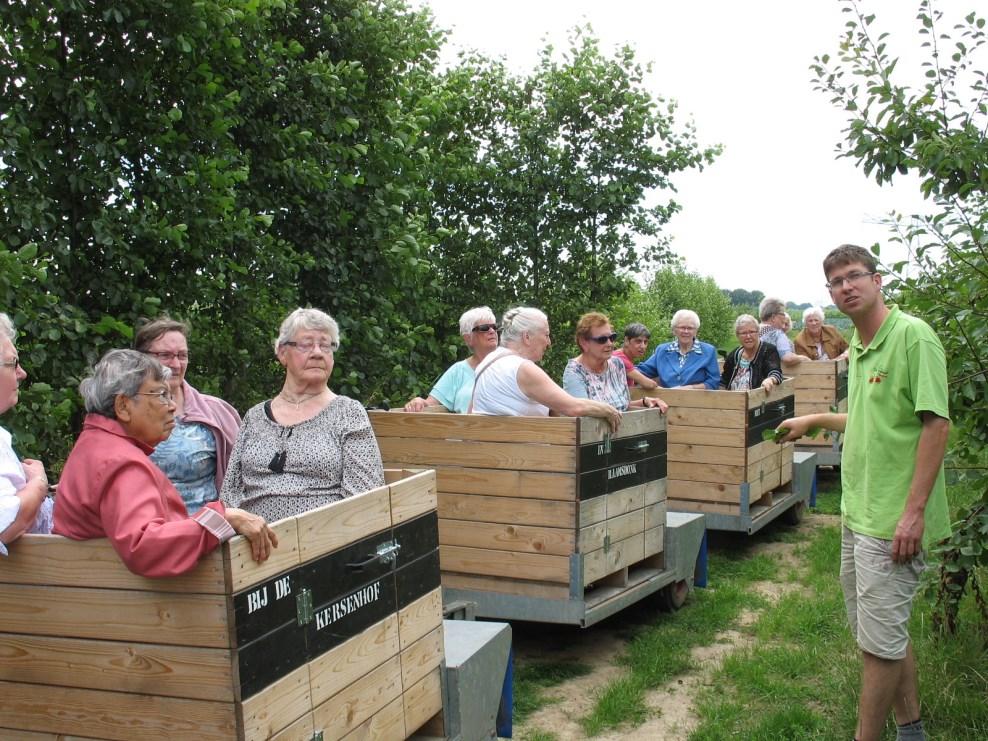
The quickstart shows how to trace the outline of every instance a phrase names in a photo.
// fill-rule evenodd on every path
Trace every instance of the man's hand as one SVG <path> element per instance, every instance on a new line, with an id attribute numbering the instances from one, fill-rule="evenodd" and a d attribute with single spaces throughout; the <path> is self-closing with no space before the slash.
<path id="1" fill-rule="evenodd" d="M 783 420 L 776 429 L 789 431 L 785 436 L 777 440 L 778 443 L 795 441 L 804 436 L 811 426 L 807 415 Z"/>
<path id="2" fill-rule="evenodd" d="M 923 512 L 915 512 L 907 508 L 898 522 L 892 542 L 892 558 L 895 563 L 906 563 L 922 550 L 922 538 L 925 524 Z"/>

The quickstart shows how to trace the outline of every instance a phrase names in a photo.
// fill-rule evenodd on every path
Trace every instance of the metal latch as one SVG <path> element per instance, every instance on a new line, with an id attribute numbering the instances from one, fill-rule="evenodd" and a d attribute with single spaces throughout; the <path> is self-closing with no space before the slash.
<path id="1" fill-rule="evenodd" d="M 643 453 L 647 451 L 650 447 L 650 443 L 646 440 L 642 440 L 628 447 L 629 451 L 637 453 Z"/>
<path id="2" fill-rule="evenodd" d="M 324 737 L 323 735 L 323 731 L 316 731 L 313 735 L 311 739 L 311 741 L 323 741 Z"/>
<path id="3" fill-rule="evenodd" d="M 302 588 L 300 592 L 296 594 L 296 604 L 297 622 L 298 626 L 303 626 L 312 622 L 314 618 L 314 612 L 312 592 L 309 588 Z"/>
<path id="4" fill-rule="evenodd" d="M 606 534 L 604 538 L 603 549 L 604 553 L 608 553 L 610 548 L 611 540 L 610 535 Z"/>
<path id="5" fill-rule="evenodd" d="M 604 435 L 602 444 L 598 446 L 598 454 L 604 455 L 611 453 L 611 437 L 610 433 L 605 433 Z"/>
<path id="6" fill-rule="evenodd" d="M 346 564 L 348 568 L 358 571 L 375 562 L 392 563 L 396 561 L 397 553 L 401 548 L 400 544 L 393 540 L 389 540 L 378 545 L 374 553 L 362 561 Z"/>

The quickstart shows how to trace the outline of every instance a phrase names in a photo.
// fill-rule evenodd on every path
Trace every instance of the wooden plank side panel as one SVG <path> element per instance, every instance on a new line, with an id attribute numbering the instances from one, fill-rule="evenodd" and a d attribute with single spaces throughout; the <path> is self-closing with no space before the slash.
<path id="1" fill-rule="evenodd" d="M 318 657 L 308 664 L 313 706 L 322 704 L 374 668 L 397 656 L 400 650 L 397 614 L 392 614 L 362 632 Z"/>
<path id="2" fill-rule="evenodd" d="M 0 680 L 158 695 L 227 702 L 235 701 L 231 651 L 223 649 L 211 649 L 182 646 L 79 639 L 17 634 L 0 634 Z"/>
<path id="3" fill-rule="evenodd" d="M 413 733 L 431 718 L 442 710 L 442 690 L 440 669 L 436 668 L 416 684 L 406 690 L 402 697 L 404 708 L 406 732 Z"/>
<path id="4" fill-rule="evenodd" d="M 455 546 L 440 546 L 440 562 L 443 573 L 450 572 L 465 574 L 513 578 L 523 575 L 530 580 L 545 581 L 569 584 L 569 559 L 562 556 L 539 554 L 532 554 Z"/>
<path id="5" fill-rule="evenodd" d="M 664 415 L 654 409 L 650 410 L 639 409 L 624 412 L 619 429 L 615 432 L 611 432 L 609 425 L 602 418 L 588 417 L 579 417 L 579 444 L 584 445 L 601 441 L 607 437 L 614 440 L 667 430 L 667 423 Z"/>
<path id="6" fill-rule="evenodd" d="M 583 586 L 586 586 L 633 563 L 640 561 L 644 558 L 644 532 L 639 533 L 625 540 L 611 543 L 609 549 L 602 549 L 583 555 Z"/>
<path id="7" fill-rule="evenodd" d="M 441 545 L 453 545 L 535 553 L 543 553 L 557 555 L 568 555 L 576 551 L 576 540 L 572 529 L 557 528 L 457 520 L 439 519 L 439 540 Z"/>
<path id="8" fill-rule="evenodd" d="M 270 741 L 312 741 L 315 733 L 312 714 L 313 713 L 309 712 L 287 727 L 271 737 Z"/>
<path id="9" fill-rule="evenodd" d="M 611 518 L 606 521 L 607 535 L 611 543 L 622 541 L 635 535 L 644 532 L 645 528 L 645 514 L 644 509 L 639 509 Z"/>
<path id="10" fill-rule="evenodd" d="M 676 426 L 685 426 L 718 429 L 746 429 L 747 423 L 747 415 L 744 409 L 732 410 L 701 408 L 679 407 L 670 406 L 667 415 L 670 439 L 675 432 Z"/>
<path id="11" fill-rule="evenodd" d="M 405 723 L 404 701 L 399 697 L 388 704 L 345 736 L 341 741 L 376 741 L 386 739 L 404 739 L 409 735 Z M 304 741 L 312 741 L 311 737 Z"/>
<path id="12" fill-rule="evenodd" d="M 434 471 L 426 470 L 389 485 L 392 521 L 395 526 L 437 508 L 436 478 Z"/>
<path id="13" fill-rule="evenodd" d="M 449 573 L 443 572 L 442 577 L 442 586 L 447 589 L 458 589 L 509 594 L 553 600 L 565 601 L 569 599 L 569 585 L 565 584 L 518 579 Z"/>
<path id="14" fill-rule="evenodd" d="M 671 408 L 684 408 L 730 410 L 737 411 L 749 408 L 746 392 L 715 390 L 685 389 L 675 389 L 659 388 L 659 389 L 644 391 L 645 396 L 656 396 L 665 400 Z"/>
<path id="15" fill-rule="evenodd" d="M 671 509 L 676 511 L 723 514 L 738 516 L 742 514 L 741 506 L 734 504 L 689 500 L 685 500 L 669 499 Z"/>
<path id="16" fill-rule="evenodd" d="M 729 447 L 699 444 L 677 444 L 669 443 L 668 448 L 668 462 L 703 463 L 710 463 L 740 466 L 744 466 L 746 462 L 746 449 L 744 445 Z"/>
<path id="17" fill-rule="evenodd" d="M 645 506 L 657 503 L 665 500 L 667 496 L 668 484 L 668 479 L 665 478 L 645 484 L 644 501 Z"/>
<path id="18" fill-rule="evenodd" d="M 357 729 L 360 725 L 393 701 L 401 697 L 401 681 L 400 660 L 397 655 L 374 669 L 313 709 L 313 723 L 316 730 L 322 730 L 326 739 L 338 739 Z"/>
<path id="19" fill-rule="evenodd" d="M 587 553 L 604 547 L 605 540 L 607 533 L 607 520 L 602 520 L 594 524 L 580 529 L 578 533 L 578 551 L 581 553 Z"/>
<path id="20" fill-rule="evenodd" d="M 307 719 L 312 706 L 309 667 L 302 666 L 281 678 L 243 702 L 241 708 L 241 715 L 245 741 L 263 741 L 294 725 L 298 721 Z"/>
<path id="21" fill-rule="evenodd" d="M 801 373 L 793 377 L 793 385 L 796 392 L 797 399 L 801 398 L 804 390 L 815 389 L 830 389 L 836 396 L 837 376 L 835 373 L 816 374 L 803 374 Z"/>
<path id="22" fill-rule="evenodd" d="M 400 656 L 401 660 L 402 683 L 403 687 L 408 688 L 419 681 L 430 672 L 440 666 L 444 658 L 443 627 L 441 623 L 431 631 L 402 651 Z"/>
<path id="23" fill-rule="evenodd" d="M 501 469 L 558 472 L 571 472 L 575 470 L 576 448 L 571 445 L 550 445 L 542 443 L 477 442 L 473 441 L 416 439 L 412 438 L 382 438 L 378 440 L 383 460 L 400 462 L 405 465 L 422 467 L 457 466 L 487 467 Z"/>
<path id="24" fill-rule="evenodd" d="M 669 498 L 677 497 L 675 490 L 675 481 L 699 481 L 711 483 L 736 484 L 743 483 L 746 479 L 746 470 L 744 466 L 732 466 L 712 464 L 699 464 L 680 462 L 672 462 L 668 463 Z"/>
<path id="25" fill-rule="evenodd" d="M 307 512 L 297 518 L 300 555 L 303 563 L 386 529 L 392 527 L 390 489 L 387 485 Z"/>
<path id="26" fill-rule="evenodd" d="M 606 503 L 606 515 L 608 519 L 636 510 L 642 509 L 644 505 L 645 491 L 645 485 L 639 485 L 605 495 Z"/>
<path id="27" fill-rule="evenodd" d="M 398 612 L 398 624 L 400 649 L 404 650 L 436 628 L 441 627 L 443 616 L 441 587 L 437 588 L 417 599 Z"/>
<path id="28" fill-rule="evenodd" d="M 579 507 L 579 526 L 583 527 L 601 522 L 606 519 L 607 513 L 607 501 L 606 496 L 600 496 L 581 501 Z"/>
<path id="29" fill-rule="evenodd" d="M 223 549 L 224 568 L 228 570 L 228 577 L 232 592 L 241 591 L 297 566 L 301 562 L 297 518 L 292 517 L 268 524 L 278 538 L 278 545 L 267 560 L 259 564 L 253 560 L 250 543 L 246 537 L 236 536 L 229 541 Z"/>
<path id="30" fill-rule="evenodd" d="M 441 492 L 573 501 L 576 499 L 576 478 L 574 473 L 552 473 L 500 470 L 472 467 L 446 467 L 440 466 L 435 468 L 437 479 L 437 489 Z"/>
<path id="31" fill-rule="evenodd" d="M 644 539 L 644 556 L 646 557 L 662 553 L 664 549 L 664 543 L 665 525 L 645 530 Z"/>
<path id="32" fill-rule="evenodd" d="M 667 509 L 675 511 L 674 501 L 704 501 L 730 503 L 738 504 L 740 500 L 741 484 L 732 484 L 692 481 L 677 480 L 669 480 L 669 496 L 666 501 Z"/>
<path id="33" fill-rule="evenodd" d="M 16 729 L 126 741 L 138 738 L 192 738 L 203 741 L 227 741 L 238 736 L 234 704 L 144 695 L 12 682 L 0 682 L 0 694 L 3 698 L 3 724 Z"/>
<path id="34" fill-rule="evenodd" d="M 469 441 L 534 443 L 560 445 L 575 445 L 577 441 L 577 419 L 558 417 L 507 417 L 453 414 L 436 416 L 411 413 L 370 411 L 368 415 L 379 443 L 382 438 L 406 438 L 444 440 L 448 439 Z"/>
<path id="35" fill-rule="evenodd" d="M 230 644 L 226 599 L 218 595 L 194 595 L 123 590 L 0 584 L 0 633 L 14 633 L 141 642 L 152 636 L 161 644 L 215 648 L 227 648 Z"/>
<path id="36" fill-rule="evenodd" d="M 213 594 L 224 594 L 227 590 L 222 553 L 219 549 L 204 557 L 193 571 L 182 576 L 158 579 L 149 579 L 132 573 L 124 566 L 108 540 L 104 538 L 84 541 L 75 541 L 61 536 L 28 534 L 21 537 L 9 548 L 10 554 L 3 562 L 0 577 L 6 583 L 63 586 L 74 586 L 82 584 L 96 588 Z"/>
<path id="37" fill-rule="evenodd" d="M 796 394 L 797 403 L 810 403 L 833 404 L 837 402 L 837 392 L 834 387 L 821 389 L 807 389 L 797 390 Z"/>
<path id="38" fill-rule="evenodd" d="M 759 407 L 766 403 L 776 402 L 788 396 L 793 396 L 795 391 L 792 378 L 785 377 L 781 385 L 774 387 L 770 393 L 761 388 L 745 392 L 732 392 L 747 394 L 747 409 L 753 409 Z M 787 374 L 785 367 L 782 373 Z"/>
<path id="39" fill-rule="evenodd" d="M 508 524 L 523 523 L 527 525 L 563 528 L 572 528 L 576 520 L 576 503 L 563 501 L 448 493 L 440 491 L 438 498 L 438 510 L 440 519 L 463 520 Z"/>
<path id="40" fill-rule="evenodd" d="M 666 520 L 666 501 L 650 505 L 646 505 L 644 512 L 645 520 L 644 527 L 647 530 L 663 526 Z"/>
<path id="41" fill-rule="evenodd" d="M 746 436 L 743 428 L 722 428 L 707 426 L 696 426 L 675 423 L 670 426 L 668 436 L 669 448 L 674 444 L 688 444 L 726 447 L 724 446 L 744 447 L 746 443 Z"/>

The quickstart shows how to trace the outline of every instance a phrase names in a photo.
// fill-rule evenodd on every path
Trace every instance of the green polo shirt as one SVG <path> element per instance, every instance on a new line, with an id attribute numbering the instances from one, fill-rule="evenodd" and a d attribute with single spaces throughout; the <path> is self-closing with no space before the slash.
<path id="1" fill-rule="evenodd" d="M 850 342 L 848 378 L 848 414 L 842 454 L 842 513 L 844 524 L 852 531 L 888 540 L 892 539 L 908 497 L 922 425 L 919 414 L 926 411 L 948 419 L 947 381 L 944 350 L 933 330 L 923 321 L 902 312 L 894 305 L 868 348 L 863 348 L 856 330 Z M 924 549 L 950 535 L 950 524 L 942 463 L 925 511 Z"/>

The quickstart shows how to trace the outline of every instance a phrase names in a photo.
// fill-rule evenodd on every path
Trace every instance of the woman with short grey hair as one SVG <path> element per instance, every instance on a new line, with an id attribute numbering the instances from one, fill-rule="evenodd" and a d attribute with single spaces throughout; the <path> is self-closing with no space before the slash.
<path id="1" fill-rule="evenodd" d="M 12 435 L 0 426 L 0 555 L 7 556 L 6 546 L 25 533 L 50 533 L 52 521 L 52 500 L 47 497 L 48 482 L 43 463 L 33 459 L 20 459 L 12 448 Z M 12 321 L 6 313 L 0 312 L 0 414 L 4 414 L 19 401 L 19 384 L 28 376 L 22 367 L 14 342 L 16 335 Z"/>
<path id="2" fill-rule="evenodd" d="M 750 314 L 742 314 L 735 320 L 734 329 L 740 345 L 726 356 L 720 384 L 722 388 L 733 391 L 746 391 L 761 388 L 768 394 L 783 381 L 778 351 L 775 346 L 760 339 L 758 321 Z"/>
<path id="3" fill-rule="evenodd" d="M 772 297 L 766 297 L 759 303 L 759 314 L 761 321 L 759 328 L 760 339 L 775 346 L 783 363 L 796 364 L 808 358 L 795 352 L 792 344 L 785 331 L 787 317 L 786 306 L 780 299 Z"/>
<path id="4" fill-rule="evenodd" d="M 548 319 L 542 311 L 530 307 L 517 307 L 506 312 L 502 319 L 501 346 L 489 355 L 477 369 L 472 410 L 479 414 L 511 416 L 547 416 L 550 412 L 567 416 L 591 416 L 605 418 L 613 430 L 617 430 L 621 420 L 621 412 L 610 404 L 572 396 L 557 385 L 536 363 L 540 361 L 551 342 Z"/>
<path id="5" fill-rule="evenodd" d="M 839 360 L 847 357 L 849 345 L 840 333 L 835 327 L 824 324 L 825 314 L 821 307 L 815 306 L 805 310 L 803 314 L 803 329 L 794 340 L 794 344 L 796 352 L 806 356 L 811 360 Z"/>
<path id="6" fill-rule="evenodd" d="M 719 386 L 720 380 L 716 348 L 710 344 L 699 340 L 697 336 L 700 325 L 700 319 L 697 313 L 688 309 L 681 309 L 674 314 L 670 323 L 674 338 L 671 342 L 659 345 L 649 359 L 637 366 L 638 370 L 648 378 L 656 379 L 660 387 L 673 388 L 714 390 Z"/>
<path id="7" fill-rule="evenodd" d="M 384 485 L 383 467 L 377 442 L 362 403 L 333 392 L 329 386 L 340 338 L 337 322 L 325 312 L 311 308 L 294 310 L 282 323 L 275 344 L 276 357 L 285 370 L 285 380 L 278 395 L 248 410 L 232 453 L 219 498 L 229 505 L 243 508 L 271 521 L 290 517 Z"/>
<path id="8" fill-rule="evenodd" d="M 404 406 L 405 412 L 420 412 L 431 408 L 436 411 L 447 411 L 465 414 L 468 408 L 473 389 L 476 367 L 498 346 L 498 336 L 496 320 L 493 311 L 487 306 L 473 307 L 463 313 L 459 320 L 459 329 L 463 342 L 471 351 L 471 356 L 455 363 L 447 369 L 435 384 L 427 397 L 415 397 Z"/>
<path id="9" fill-rule="evenodd" d="M 60 480 L 54 514 L 54 533 L 78 540 L 107 537 L 122 561 L 132 572 L 149 577 L 166 577 L 186 573 L 221 543 L 239 533 L 249 539 L 255 561 L 266 561 L 278 539 L 261 517 L 212 501 L 190 517 L 180 494 L 164 473 L 148 457 L 156 445 L 166 439 L 174 426 L 175 405 L 166 381 L 171 373 L 152 356 L 133 350 L 111 350 L 96 364 L 90 376 L 79 385 L 88 412 L 81 433 L 67 459 Z"/>

